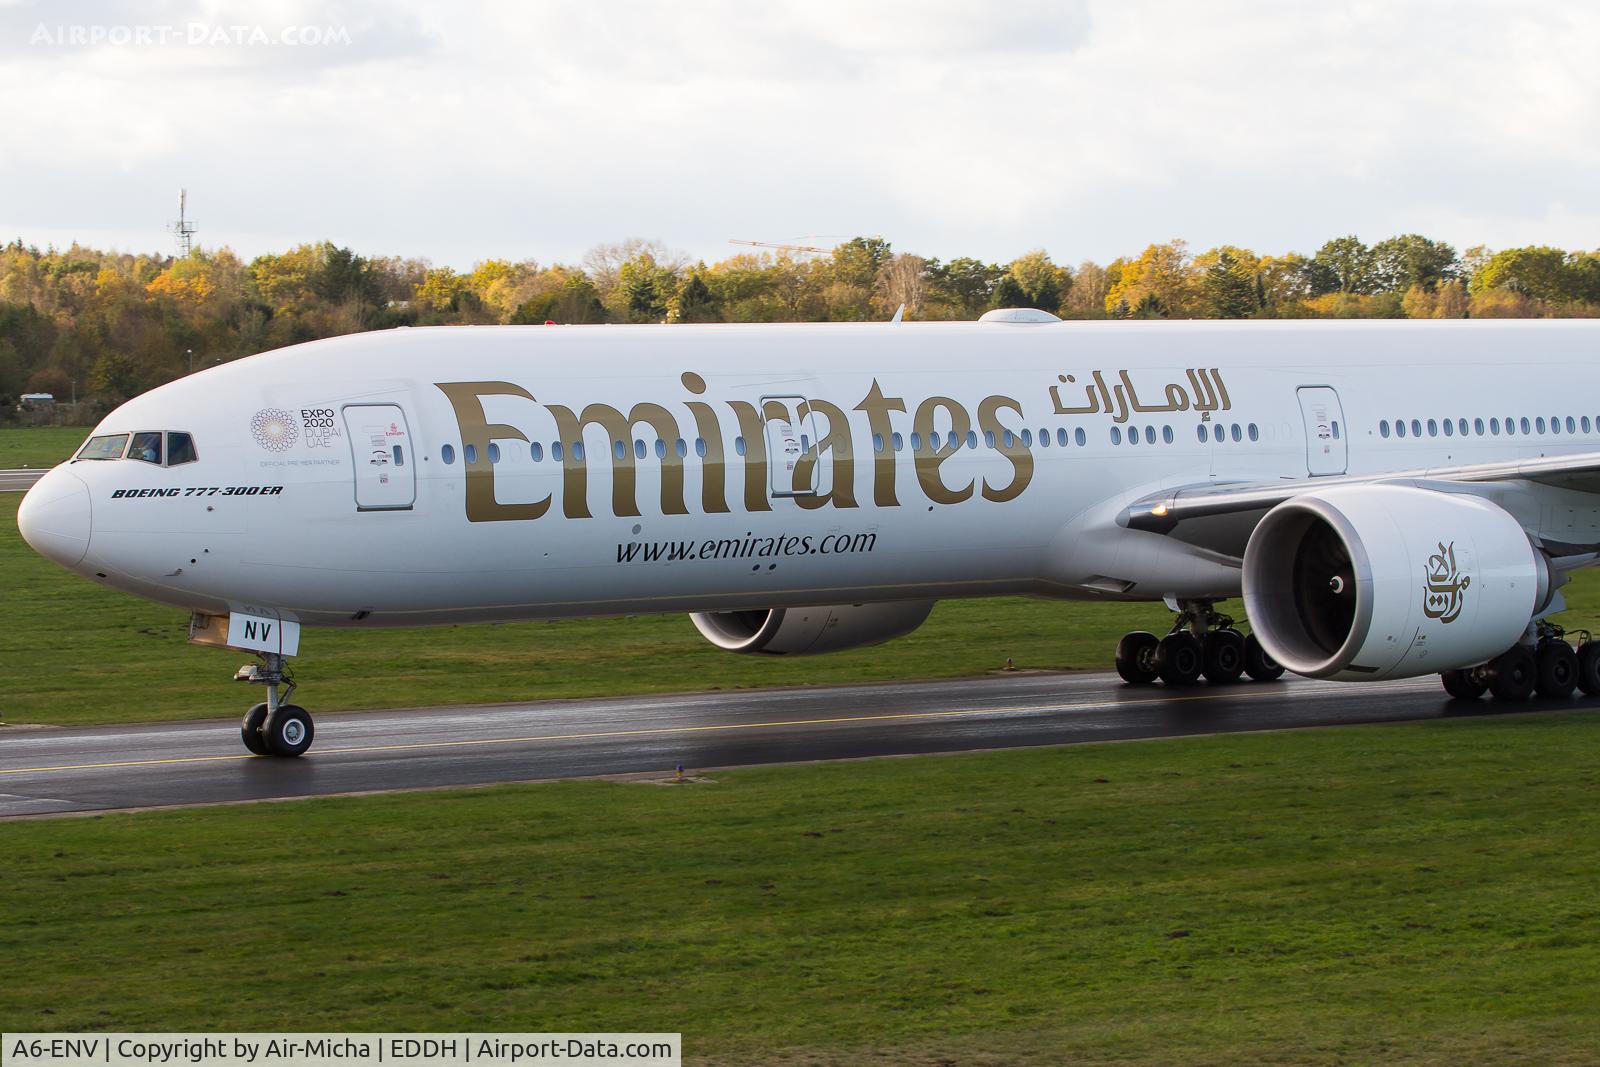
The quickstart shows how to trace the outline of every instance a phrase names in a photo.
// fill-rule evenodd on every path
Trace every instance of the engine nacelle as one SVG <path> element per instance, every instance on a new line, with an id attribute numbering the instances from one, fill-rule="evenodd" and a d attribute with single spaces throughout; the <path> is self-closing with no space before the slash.
<path id="1" fill-rule="evenodd" d="M 1246 610 L 1254 633 L 1273 658 L 1298 675 L 1345 680 L 1375 680 L 1433 673 L 1482 663 L 1516 644 L 1534 615 L 1548 603 L 1553 587 L 1547 559 L 1533 547 L 1520 524 L 1500 507 L 1477 497 L 1403 486 L 1368 485 L 1331 488 L 1290 499 L 1272 509 L 1255 528 L 1245 551 L 1242 580 Z"/>
<path id="2" fill-rule="evenodd" d="M 747 654 L 782 655 L 803 655 L 823 653 L 877 644 L 909 633 L 924 622 L 933 609 L 934 601 L 914 601 L 817 607 L 787 608 L 692 614 L 691 619 L 702 634 L 720 649 Z"/>

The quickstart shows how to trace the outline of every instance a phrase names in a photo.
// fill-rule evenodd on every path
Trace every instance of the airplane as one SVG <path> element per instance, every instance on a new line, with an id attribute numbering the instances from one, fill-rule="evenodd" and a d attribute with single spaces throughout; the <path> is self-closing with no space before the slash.
<path id="1" fill-rule="evenodd" d="M 290 699 L 302 627 L 372 628 L 685 611 L 708 641 L 734 654 L 807 655 L 883 642 L 917 629 L 939 599 L 1019 594 L 1074 601 L 1164 601 L 1175 615 L 1170 633 L 1127 633 L 1112 658 L 1127 684 L 1185 686 L 1296 675 L 1356 682 L 1438 673 L 1451 697 L 1510 700 L 1600 692 L 1600 641 L 1573 646 L 1551 621 L 1570 573 L 1600 559 L 1600 389 L 1586 382 L 1600 348 L 1600 323 L 1580 321 L 1061 321 L 1044 312 L 1008 308 L 974 322 L 405 328 L 319 340 L 223 364 L 149 391 L 110 412 L 71 460 L 46 473 L 20 505 L 19 530 L 38 553 L 95 582 L 191 612 L 190 640 L 256 655 L 235 677 L 266 687 L 240 726 L 249 752 L 292 758 L 312 746 L 313 717 Z M 1220 608 L 1242 597 L 1248 635 Z"/>

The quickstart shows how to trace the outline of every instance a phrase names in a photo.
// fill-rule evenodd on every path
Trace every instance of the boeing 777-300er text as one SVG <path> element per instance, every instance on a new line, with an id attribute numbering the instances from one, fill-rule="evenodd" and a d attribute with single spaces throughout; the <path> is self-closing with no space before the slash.
<path id="1" fill-rule="evenodd" d="M 1355 682 L 1439 673 L 1452 696 L 1508 699 L 1600 691 L 1600 642 L 1574 648 L 1550 622 L 1568 574 L 1600 554 L 1600 322 L 1061 322 L 1043 312 L 995 311 L 976 323 L 408 328 L 317 341 L 224 364 L 145 393 L 108 414 L 73 459 L 49 472 L 23 500 L 18 525 L 35 550 L 89 579 L 192 612 L 190 640 L 256 653 L 239 678 L 265 684 L 267 699 L 245 714 L 242 740 L 252 752 L 294 757 L 310 746 L 314 728 L 285 674 L 306 625 L 365 628 L 684 611 L 717 647 L 745 654 L 802 655 L 877 643 L 913 631 L 941 598 L 1024 594 L 1069 600 L 1163 600 L 1177 615 L 1170 634 L 1128 633 L 1116 649 L 1116 667 L 1129 683 L 1215 684 L 1294 673 Z M 1242 595 L 1252 634 L 1245 638 L 1217 605 Z"/>

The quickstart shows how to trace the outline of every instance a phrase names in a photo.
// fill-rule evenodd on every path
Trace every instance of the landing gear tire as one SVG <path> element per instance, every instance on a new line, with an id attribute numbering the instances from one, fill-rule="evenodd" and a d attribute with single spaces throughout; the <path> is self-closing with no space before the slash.
<path id="1" fill-rule="evenodd" d="M 1600 642 L 1591 640 L 1584 643 L 1577 651 L 1577 684 L 1585 695 L 1600 695 Z"/>
<path id="2" fill-rule="evenodd" d="M 1157 647 L 1153 663 L 1161 680 L 1169 685 L 1180 686 L 1193 685 L 1199 680 L 1203 665 L 1203 652 L 1201 642 L 1189 631 L 1176 631 L 1161 639 Z"/>
<path id="3" fill-rule="evenodd" d="M 1497 700 L 1521 702 L 1528 700 L 1533 694 L 1537 680 L 1537 671 L 1534 654 L 1524 646 L 1518 645 L 1492 660 L 1483 670 L 1490 691 Z"/>
<path id="4" fill-rule="evenodd" d="M 244 745 L 252 754 L 264 756 L 271 754 L 262 730 L 268 711 L 268 704 L 260 703 L 249 709 L 244 716 L 241 725 L 241 737 Z"/>
<path id="5" fill-rule="evenodd" d="M 280 705 L 275 713 L 269 715 L 263 732 L 271 753 L 281 757 L 298 757 L 310 748 L 314 737 L 314 725 L 310 714 L 302 707 L 295 705 Z"/>
<path id="6" fill-rule="evenodd" d="M 1262 646 L 1256 636 L 1252 633 L 1245 638 L 1244 647 L 1244 671 L 1253 681 L 1275 681 L 1284 674 L 1285 668 L 1271 657 Z"/>
<path id="7" fill-rule="evenodd" d="M 1213 684 L 1231 684 L 1238 681 L 1245 668 L 1245 639 L 1238 631 L 1231 629 L 1221 629 L 1207 633 L 1203 641 L 1202 671 L 1207 681 Z"/>
<path id="8" fill-rule="evenodd" d="M 1160 640 L 1153 633 L 1141 631 L 1126 633 L 1118 643 L 1115 654 L 1116 669 L 1121 678 L 1127 683 L 1137 685 L 1151 684 L 1159 678 L 1154 660 Z"/>
<path id="9" fill-rule="evenodd" d="M 1482 676 L 1482 670 L 1478 668 L 1465 668 L 1442 672 L 1440 676 L 1445 689 L 1452 698 L 1471 701 L 1479 700 L 1488 690 L 1489 686 Z"/>
<path id="10" fill-rule="evenodd" d="M 1549 639 L 1539 642 L 1535 653 L 1536 671 L 1536 690 L 1541 697 L 1552 699 L 1569 699 L 1578 683 L 1578 664 L 1577 655 L 1565 640 Z"/>

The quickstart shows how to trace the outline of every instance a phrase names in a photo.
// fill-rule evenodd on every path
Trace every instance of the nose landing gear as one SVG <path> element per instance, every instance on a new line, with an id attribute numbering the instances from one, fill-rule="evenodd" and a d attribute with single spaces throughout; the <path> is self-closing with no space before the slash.
<path id="1" fill-rule="evenodd" d="M 1194 685 L 1203 677 L 1212 684 L 1233 684 L 1244 674 L 1256 681 L 1274 680 L 1284 674 L 1284 668 L 1271 659 L 1254 635 L 1242 635 L 1234 626 L 1234 619 L 1215 612 L 1211 601 L 1179 601 L 1177 618 L 1170 632 L 1163 638 L 1142 630 L 1126 634 L 1118 644 L 1115 658 L 1118 674 L 1129 684 L 1144 685 L 1160 680 L 1174 686 Z"/>
<path id="2" fill-rule="evenodd" d="M 314 736 L 314 723 L 310 714 L 301 706 L 285 703 L 297 687 L 287 667 L 287 657 L 274 653 L 259 653 L 260 664 L 246 664 L 236 673 L 235 680 L 267 686 L 267 701 L 252 706 L 241 722 L 241 738 L 245 747 L 254 754 L 287 757 L 298 757 L 310 749 Z M 279 686 L 285 687 L 280 697 Z"/>

